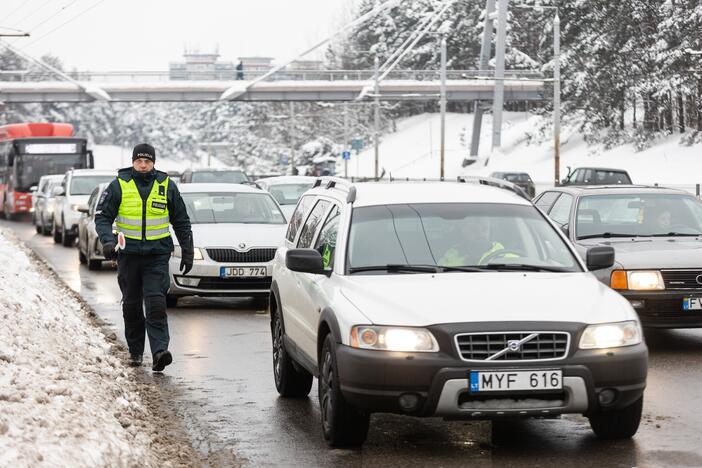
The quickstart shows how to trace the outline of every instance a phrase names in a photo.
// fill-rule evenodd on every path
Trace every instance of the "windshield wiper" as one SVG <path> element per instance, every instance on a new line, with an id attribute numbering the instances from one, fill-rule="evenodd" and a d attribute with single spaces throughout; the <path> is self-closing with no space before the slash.
<path id="1" fill-rule="evenodd" d="M 386 265 L 352 267 L 348 270 L 351 274 L 360 272 L 373 271 L 403 272 L 430 273 L 438 273 L 440 267 L 433 265 L 422 265 L 400 264 L 388 264 Z"/>
<path id="2" fill-rule="evenodd" d="M 570 272 L 571 270 L 566 268 L 560 267 L 543 266 L 539 265 L 527 264 L 503 263 L 492 263 L 485 265 L 479 267 L 490 270 L 504 270 L 527 271 L 536 271 L 559 272 Z"/>
<path id="3" fill-rule="evenodd" d="M 643 237 L 651 237 L 648 235 L 630 234 L 626 234 L 607 232 L 602 233 L 583 236 L 577 236 L 577 240 L 587 239 L 594 238 L 620 238 Z"/>
<path id="4" fill-rule="evenodd" d="M 462 266 L 439 266 L 443 272 L 484 272 L 485 270 L 482 266 L 472 266 L 464 265 Z"/>
<path id="5" fill-rule="evenodd" d="M 651 234 L 651 237 L 669 237 L 677 236 L 692 237 L 697 237 L 702 236 L 702 234 L 698 233 L 688 233 L 672 232 L 668 232 L 670 233 L 660 234 Z"/>

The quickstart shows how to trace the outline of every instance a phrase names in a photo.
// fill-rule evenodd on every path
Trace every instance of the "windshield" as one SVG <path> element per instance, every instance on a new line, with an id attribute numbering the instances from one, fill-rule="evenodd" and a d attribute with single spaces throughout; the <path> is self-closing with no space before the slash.
<path id="1" fill-rule="evenodd" d="M 559 271 L 581 271 L 580 266 L 563 240 L 533 206 L 463 203 L 419 204 L 391 205 L 357 208 L 353 211 L 348 254 L 349 271 L 361 271 L 365 267 L 384 265 L 428 265 L 444 267 L 483 267 L 507 264 L 548 268 Z M 374 271 L 365 274 L 386 273 L 390 271 Z"/>
<path id="2" fill-rule="evenodd" d="M 613 235 L 653 236 L 673 233 L 688 235 L 702 234 L 702 204 L 692 196 L 672 194 L 618 194 L 610 195 L 586 196 L 581 198 L 577 210 L 576 232 L 577 238 L 592 237 L 609 237 Z"/>
<path id="3" fill-rule="evenodd" d="M 194 183 L 238 183 L 245 182 L 249 180 L 246 174 L 241 171 L 198 171 L 192 173 L 191 182 Z"/>
<path id="4" fill-rule="evenodd" d="M 269 188 L 269 191 L 280 205 L 295 205 L 303 194 L 312 187 L 313 183 L 301 183 L 297 184 L 282 184 L 274 185 Z"/>
<path id="5" fill-rule="evenodd" d="M 90 195 L 97 186 L 102 183 L 107 183 L 113 180 L 116 177 L 113 175 L 93 175 L 89 176 L 72 176 L 69 192 L 69 195 Z"/>
<path id="6" fill-rule="evenodd" d="M 504 175 L 504 179 L 510 182 L 517 183 L 525 183 L 530 181 L 530 177 L 526 174 L 521 174 L 517 173 L 513 174 L 509 173 Z"/>
<path id="7" fill-rule="evenodd" d="M 17 174 L 16 190 L 21 191 L 28 191 L 31 186 L 38 184 L 41 176 L 46 175 L 63 174 L 68 170 L 72 168 L 84 168 L 85 156 L 80 154 L 58 154 L 54 155 L 44 154 L 21 154 L 16 158 L 15 165 L 16 174 Z"/>
<path id="8" fill-rule="evenodd" d="M 286 224 L 284 217 L 270 195 L 265 193 L 181 193 L 192 224 L 225 223 L 270 224 Z"/>

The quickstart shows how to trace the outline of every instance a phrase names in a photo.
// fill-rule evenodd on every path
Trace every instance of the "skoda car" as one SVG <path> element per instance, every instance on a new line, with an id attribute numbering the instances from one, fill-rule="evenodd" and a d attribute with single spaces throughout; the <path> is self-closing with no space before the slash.
<path id="1" fill-rule="evenodd" d="M 185 276 L 180 273 L 181 252 L 176 236 L 172 235 L 176 247 L 170 262 L 171 285 L 167 297 L 168 307 L 176 307 L 179 299 L 184 296 L 251 296 L 262 302 L 267 302 L 271 283 L 271 264 L 277 248 L 283 244 L 286 222 L 278 204 L 268 192 L 247 185 L 231 184 L 204 184 L 194 183 L 178 185 L 192 224 L 195 251 L 193 269 Z"/>
<path id="2" fill-rule="evenodd" d="M 269 177 L 256 180 L 256 184 L 265 190 L 272 194 L 281 207 L 286 219 L 290 219 L 299 199 L 305 192 L 311 188 L 317 178 L 306 176 L 279 176 L 275 177 Z"/>
<path id="3" fill-rule="evenodd" d="M 555 417 L 569 412 L 586 415 L 595 434 L 603 438 L 627 438 L 634 435 L 640 422 L 647 371 L 648 354 L 637 315 L 626 299 L 596 279 L 591 271 L 610 268 L 615 260 L 612 246 L 594 246 L 581 258 L 562 232 L 512 184 L 502 181 L 499 187 L 472 183 L 363 183 L 351 185 L 341 179 L 321 179 L 300 200 L 288 226 L 285 244 L 275 255 L 270 307 L 274 382 L 279 394 L 288 397 L 306 397 L 316 376 L 323 434 L 331 446 L 361 445 L 366 438 L 372 412 L 385 412 L 424 417 L 435 416 L 451 419 L 502 419 Z"/>
<path id="4" fill-rule="evenodd" d="M 536 203 L 569 237 L 581 254 L 596 246 L 609 246 L 614 248 L 616 261 L 613 267 L 596 272 L 601 281 L 621 293 L 637 311 L 644 326 L 669 328 L 702 327 L 702 202 L 687 192 L 659 187 L 633 186 L 612 186 L 608 187 L 564 187 L 547 190 L 536 199 Z"/>

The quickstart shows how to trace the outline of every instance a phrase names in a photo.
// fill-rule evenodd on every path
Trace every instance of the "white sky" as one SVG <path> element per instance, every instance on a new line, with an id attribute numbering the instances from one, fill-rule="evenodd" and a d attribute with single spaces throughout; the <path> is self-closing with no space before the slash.
<path id="1" fill-rule="evenodd" d="M 0 26 L 27 30 L 32 34 L 30 38 L 9 39 L 17 46 L 36 57 L 48 52 L 62 59 L 66 69 L 107 71 L 112 70 L 168 70 L 168 62 L 181 60 L 184 47 L 197 48 L 203 52 L 211 52 L 219 44 L 220 59 L 234 61 L 240 56 L 268 56 L 280 60 L 291 58 L 328 35 L 345 22 L 356 0 L 81 0 L 0 0 Z"/>

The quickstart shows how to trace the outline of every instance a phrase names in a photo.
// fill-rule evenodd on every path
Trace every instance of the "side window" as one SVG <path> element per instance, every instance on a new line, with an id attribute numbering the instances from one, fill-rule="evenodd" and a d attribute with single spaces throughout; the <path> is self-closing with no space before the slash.
<path id="1" fill-rule="evenodd" d="M 319 200 L 308 216 L 307 220 L 303 226 L 300 235 L 297 246 L 299 248 L 308 248 L 311 246 L 314 235 L 330 203 L 330 202 L 323 200 Z"/>
<path id="2" fill-rule="evenodd" d="M 98 198 L 97 194 L 98 196 L 99 189 L 95 189 L 90 196 L 89 200 L 87 205 L 89 209 L 89 216 L 93 216 L 95 209 L 95 205 Z"/>
<path id="3" fill-rule="evenodd" d="M 593 173 L 592 169 L 588 169 L 586 170 L 581 170 L 581 175 L 579 175 L 578 181 L 583 183 L 585 184 L 589 184 L 593 183 Z"/>
<path id="4" fill-rule="evenodd" d="M 321 229 L 320 233 L 314 247 L 322 256 L 323 262 L 324 269 L 333 269 L 334 259 L 339 222 L 341 218 L 341 212 L 338 206 L 334 206 L 327 217 L 326 221 Z"/>
<path id="5" fill-rule="evenodd" d="M 563 226 L 569 223 L 569 219 L 571 207 L 573 202 L 573 196 L 564 192 L 559 199 L 555 203 L 553 207 L 549 213 L 549 217 L 559 225 Z"/>
<path id="6" fill-rule="evenodd" d="M 535 203 L 538 208 L 547 213 L 555 200 L 560 196 L 560 192 L 549 191 L 542 194 L 539 199 Z"/>
<path id="7" fill-rule="evenodd" d="M 288 227 L 286 238 L 291 242 L 293 242 L 300 226 L 308 209 L 311 205 L 314 199 L 314 196 L 305 196 L 307 197 L 302 197 L 298 204 L 296 209 L 291 217 Z"/>

